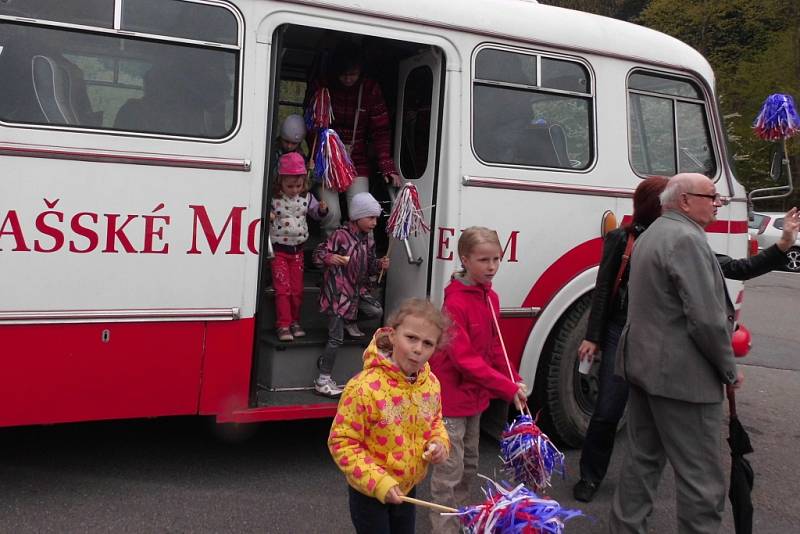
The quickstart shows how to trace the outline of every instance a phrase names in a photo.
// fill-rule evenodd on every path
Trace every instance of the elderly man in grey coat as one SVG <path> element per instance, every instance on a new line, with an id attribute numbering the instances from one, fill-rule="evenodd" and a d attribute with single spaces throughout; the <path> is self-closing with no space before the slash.
<path id="1" fill-rule="evenodd" d="M 628 411 L 629 454 L 625 458 L 612 507 L 609 530 L 613 534 L 646 532 L 646 521 L 652 510 L 657 486 L 667 459 L 675 471 L 677 499 L 678 532 L 683 533 L 713 533 L 718 531 L 724 506 L 725 487 L 720 452 L 723 386 L 740 387 L 744 377 L 737 369 L 731 345 L 734 312 L 717 259 L 707 242 L 704 228 L 715 220 L 717 210 L 722 204 L 713 182 L 701 174 L 679 174 L 672 178 L 660 198 L 664 212 L 636 242 L 631 261 L 628 320 L 620 340 L 615 370 L 631 384 Z"/>

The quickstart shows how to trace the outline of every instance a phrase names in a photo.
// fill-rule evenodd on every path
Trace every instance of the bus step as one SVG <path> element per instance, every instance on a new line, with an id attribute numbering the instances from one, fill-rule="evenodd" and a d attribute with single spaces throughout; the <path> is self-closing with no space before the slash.
<path id="1" fill-rule="evenodd" d="M 277 339 L 274 331 L 262 336 L 259 348 L 258 377 L 259 386 L 269 390 L 310 387 L 318 374 L 317 363 L 327 339 L 327 331 L 322 329 L 310 329 L 306 336 L 291 342 L 282 342 Z M 343 384 L 363 368 L 363 353 L 371 338 L 377 324 L 372 328 L 367 328 L 367 322 L 359 323 L 366 336 L 359 339 L 350 339 L 346 336 L 342 347 L 338 350 L 336 362 L 332 375 L 337 382 Z"/>
<path id="2" fill-rule="evenodd" d="M 310 406 L 324 404 L 332 404 L 332 409 L 330 416 L 332 416 L 339 399 L 327 397 L 317 394 L 313 389 L 309 390 L 293 391 L 270 391 L 267 389 L 260 388 L 257 392 L 257 403 L 258 407 L 265 407 L 269 406 L 273 407 L 286 406 L 294 407 L 299 406 Z"/>

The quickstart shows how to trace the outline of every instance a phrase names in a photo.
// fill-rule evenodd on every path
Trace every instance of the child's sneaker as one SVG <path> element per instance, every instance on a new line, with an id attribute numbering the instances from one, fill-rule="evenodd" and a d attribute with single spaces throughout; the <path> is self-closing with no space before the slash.
<path id="1" fill-rule="evenodd" d="M 325 377 L 319 376 L 314 382 L 315 391 L 319 394 L 330 397 L 336 397 L 342 395 L 342 388 L 336 384 L 334 380 L 330 376 Z"/>
<path id="2" fill-rule="evenodd" d="M 278 327 L 277 330 L 277 336 L 279 341 L 288 342 L 293 341 L 294 337 L 292 333 L 288 327 Z"/>
<path id="3" fill-rule="evenodd" d="M 350 323 L 345 323 L 344 329 L 350 337 L 355 338 L 361 338 L 365 336 L 365 335 L 358 327 L 357 323 L 354 322 Z"/>
<path id="4" fill-rule="evenodd" d="M 298 337 L 302 337 L 306 336 L 306 332 L 303 329 L 299 323 L 295 323 L 291 325 L 290 326 L 290 331 L 293 336 L 297 338 Z"/>

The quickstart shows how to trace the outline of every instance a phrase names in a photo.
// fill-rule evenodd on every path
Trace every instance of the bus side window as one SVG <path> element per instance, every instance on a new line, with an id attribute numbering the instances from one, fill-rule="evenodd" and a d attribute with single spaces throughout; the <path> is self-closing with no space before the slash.
<path id="1" fill-rule="evenodd" d="M 44 124 L 73 128 L 106 129 L 212 139 L 223 138 L 235 129 L 238 111 L 236 86 L 240 51 L 236 45 L 189 44 L 166 37 L 159 39 L 132 38 L 35 23 L 23 23 L 0 20 L 0 79 L 3 83 L 3 96 L 0 100 L 0 122 L 21 124 Z M 229 30 L 225 37 L 229 42 L 232 38 Z M 237 26 L 234 18 L 233 29 L 235 37 Z"/>
<path id="2" fill-rule="evenodd" d="M 473 91 L 473 146 L 478 157 L 488 163 L 571 169 L 585 169 L 591 164 L 593 149 L 591 122 L 592 100 L 589 72 L 585 66 L 576 61 L 553 58 L 527 52 L 515 52 L 483 47 L 475 56 Z"/>
<path id="3" fill-rule="evenodd" d="M 696 172 L 712 177 L 717 170 L 705 104 L 700 88 L 692 81 L 662 74 L 634 71 L 628 79 L 630 159 L 633 169 L 640 175 L 671 175 L 681 172 Z"/>

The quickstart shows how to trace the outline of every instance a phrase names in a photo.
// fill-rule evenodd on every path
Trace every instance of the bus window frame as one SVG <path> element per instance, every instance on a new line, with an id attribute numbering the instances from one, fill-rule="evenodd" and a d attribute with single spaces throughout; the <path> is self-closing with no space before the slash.
<path id="1" fill-rule="evenodd" d="M 236 137 L 242 126 L 244 49 L 244 18 L 237 8 L 230 4 L 216 0 L 180 0 L 192 3 L 213 5 L 227 9 L 236 19 L 238 36 L 236 45 L 123 30 L 119 29 L 119 18 L 121 14 L 121 3 L 115 2 L 114 28 L 109 28 L 30 18 L 0 15 L 0 23 L 6 22 L 31 26 L 65 30 L 125 39 L 137 39 L 152 42 L 174 43 L 181 45 L 188 45 L 206 49 L 218 49 L 234 51 L 238 54 L 236 78 L 235 79 L 233 124 L 231 130 L 224 137 L 214 138 L 147 132 L 139 132 L 110 128 L 83 127 L 79 128 L 69 126 L 38 123 L 8 122 L 0 119 L 0 126 L 4 127 L 89 134 L 94 134 L 181 141 L 201 142 L 208 144 L 223 144 Z"/>
<path id="2" fill-rule="evenodd" d="M 568 173 L 573 174 L 588 174 L 596 167 L 598 159 L 597 141 L 598 137 L 597 126 L 596 75 L 591 63 L 583 57 L 555 52 L 542 49 L 527 48 L 494 42 L 484 42 L 479 44 L 473 49 L 470 61 L 470 73 L 469 80 L 470 88 L 469 119 L 470 123 L 469 136 L 469 143 L 471 151 L 476 160 L 483 165 L 490 167 L 495 167 Z M 591 108 L 588 118 L 588 131 L 590 135 L 589 150 L 590 162 L 583 168 L 540 166 L 498 162 L 489 162 L 479 156 L 475 147 L 474 138 L 475 127 L 474 120 L 475 88 L 476 84 L 503 88 L 520 89 L 532 92 L 574 97 L 590 102 Z M 480 52 L 488 48 L 509 52 L 537 56 L 537 63 L 536 86 L 476 78 L 475 71 L 477 57 Z M 544 87 L 541 86 L 542 75 L 541 71 L 543 58 L 566 61 L 580 64 L 585 68 L 589 77 L 588 93 L 581 93 Z"/>
<path id="3" fill-rule="evenodd" d="M 708 177 L 716 183 L 722 178 L 724 162 L 720 149 L 720 141 L 712 112 L 717 105 L 716 100 L 710 98 L 711 93 L 704 80 L 686 73 L 677 73 L 650 68 L 645 66 L 638 65 L 633 67 L 626 73 L 625 84 L 626 123 L 628 150 L 628 162 L 633 173 L 643 180 L 654 175 L 640 173 L 633 164 L 631 119 L 633 111 L 630 102 L 630 94 L 636 94 L 660 98 L 671 101 L 673 105 L 673 118 L 675 151 L 674 153 L 676 173 L 680 173 L 678 166 L 680 157 L 677 122 L 677 108 L 676 103 L 681 102 L 703 105 L 706 130 L 711 147 L 711 152 L 713 156 L 714 172 Z M 630 88 L 630 77 L 636 74 L 643 74 L 685 82 L 690 84 L 699 90 L 702 98 L 698 99 Z"/>

